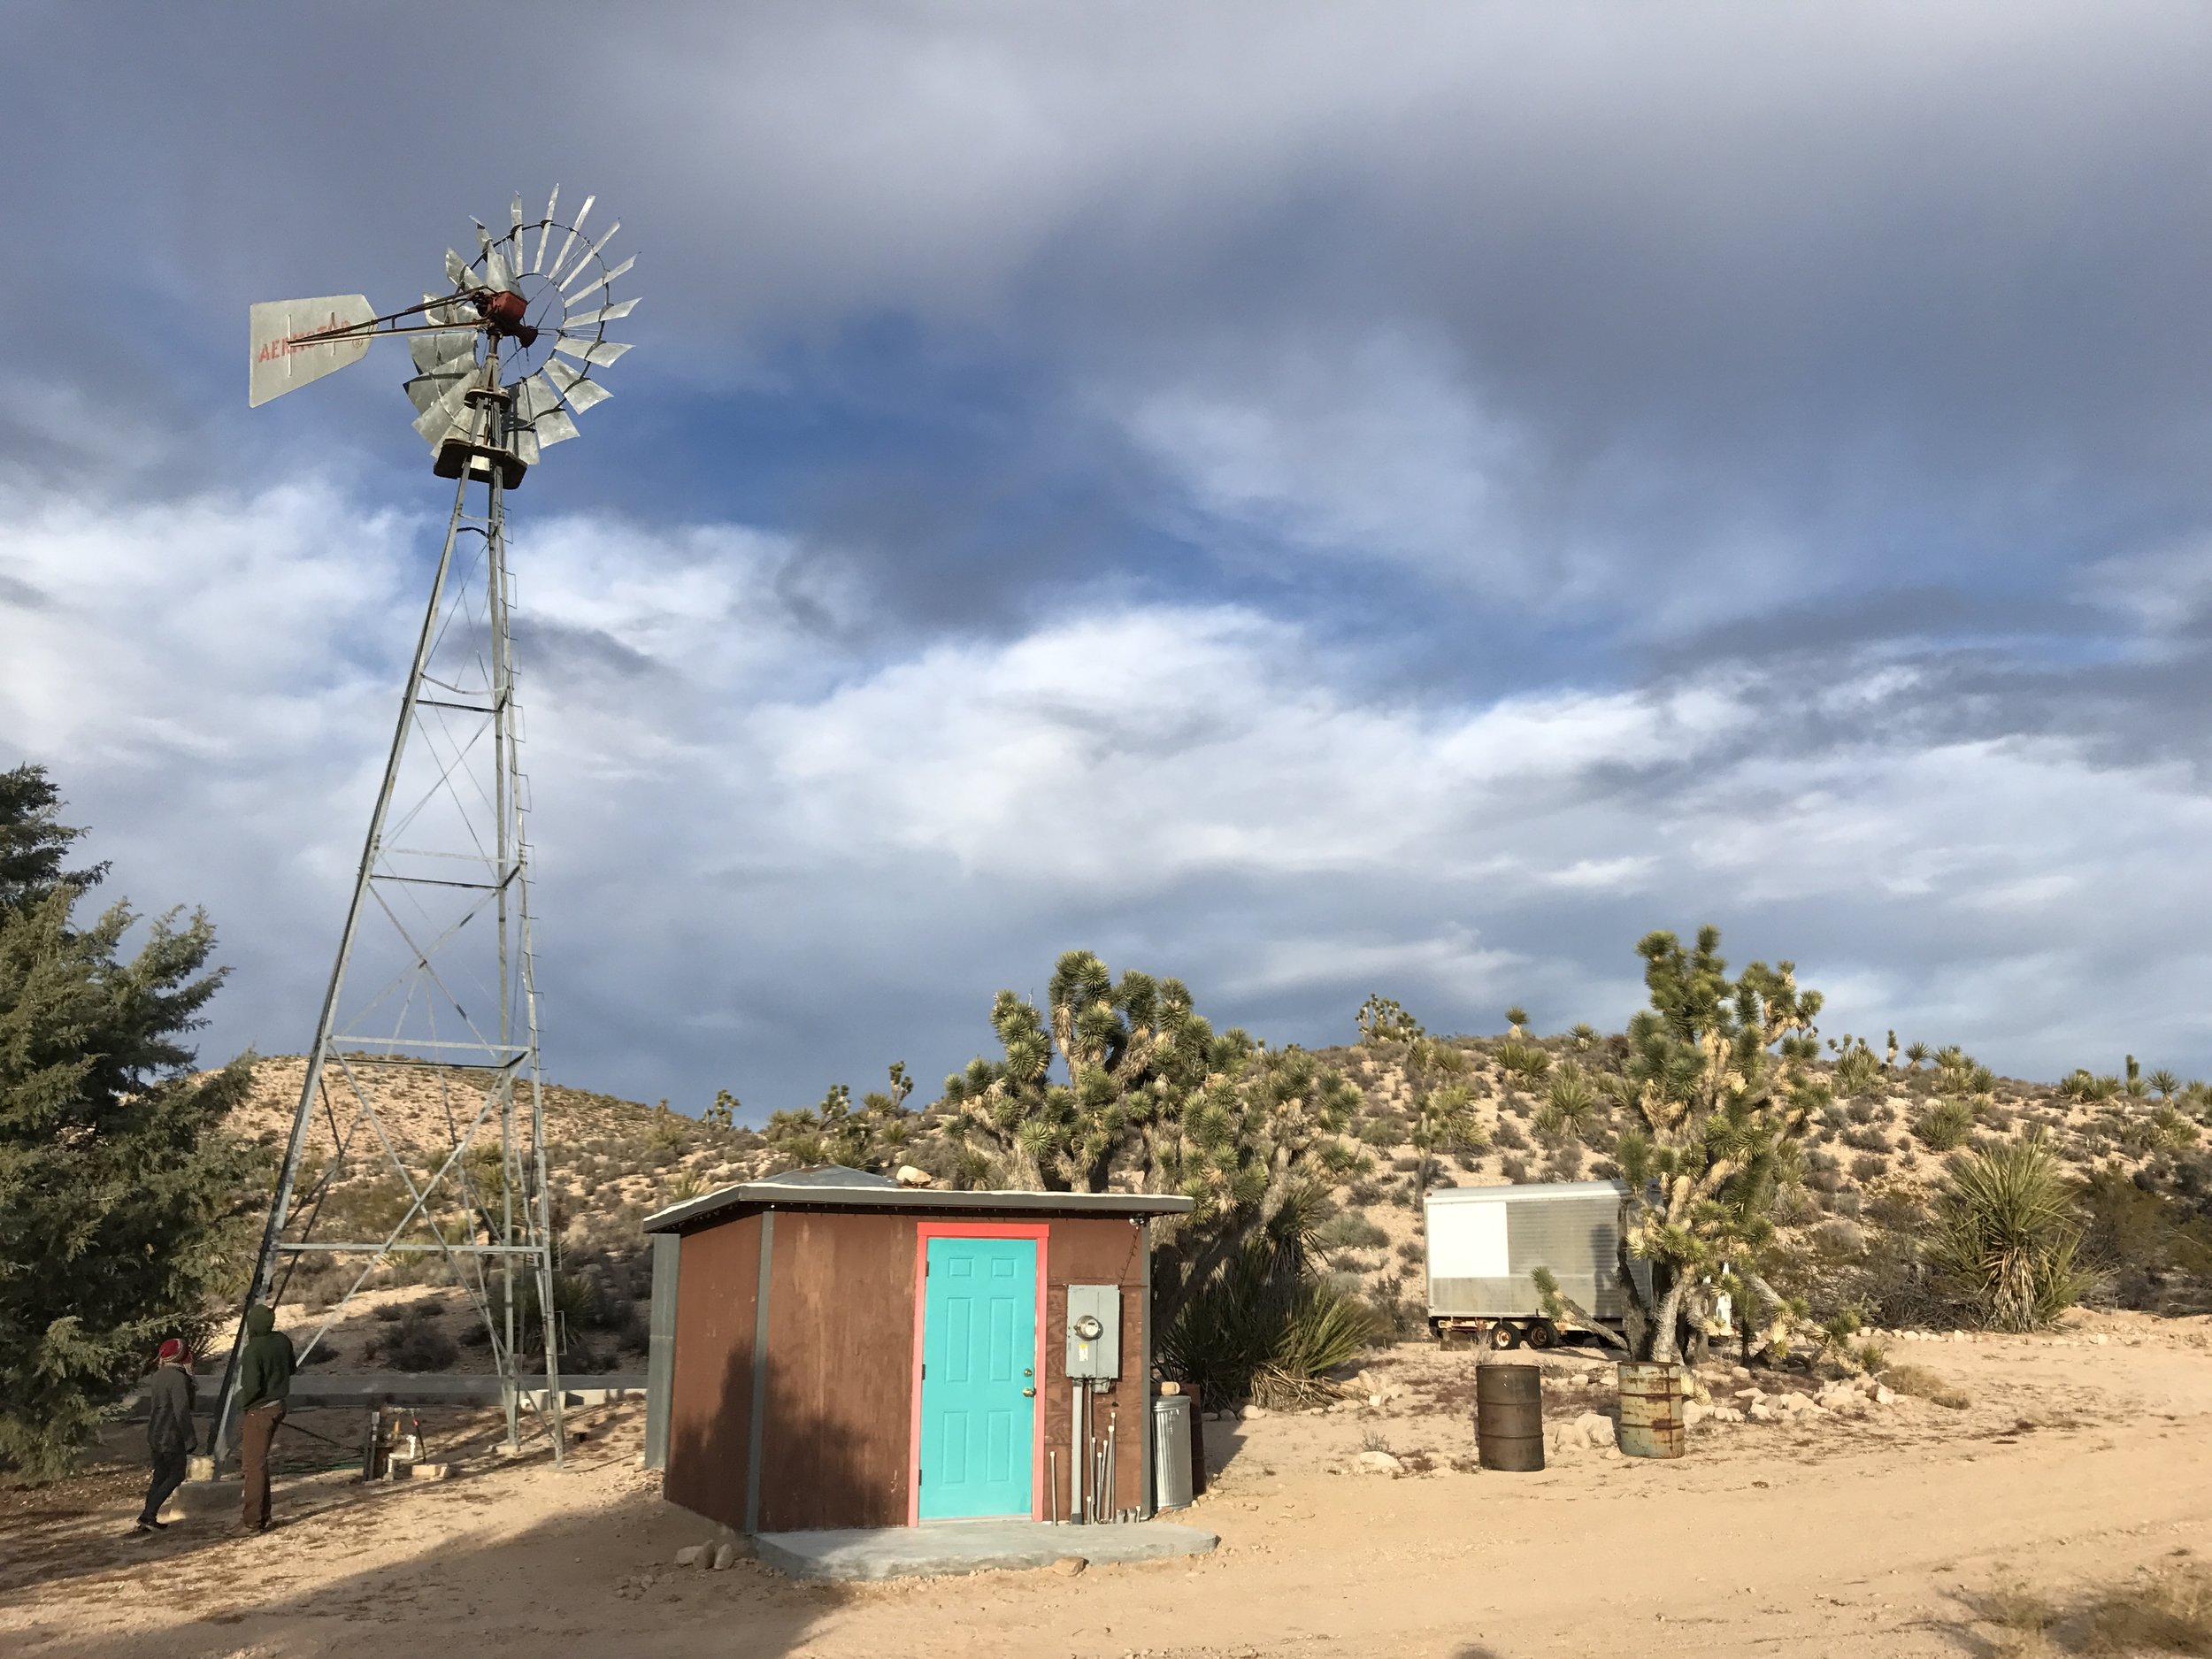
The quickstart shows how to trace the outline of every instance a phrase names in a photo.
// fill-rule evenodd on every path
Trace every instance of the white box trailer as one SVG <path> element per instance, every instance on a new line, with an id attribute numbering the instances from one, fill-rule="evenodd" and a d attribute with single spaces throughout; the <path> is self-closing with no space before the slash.
<path id="1" fill-rule="evenodd" d="M 1430 1325 L 1440 1340 L 1467 1335 L 1498 1348 L 1554 1346 L 1561 1331 L 1545 1317 L 1532 1275 L 1537 1267 L 1549 1268 L 1563 1294 L 1609 1328 L 1619 1329 L 1626 1311 L 1619 1280 L 1617 1249 L 1620 1204 L 1627 1188 L 1616 1180 L 1443 1188 L 1427 1194 L 1425 1207 Z M 1648 1271 L 1639 1262 L 1631 1271 Z"/>

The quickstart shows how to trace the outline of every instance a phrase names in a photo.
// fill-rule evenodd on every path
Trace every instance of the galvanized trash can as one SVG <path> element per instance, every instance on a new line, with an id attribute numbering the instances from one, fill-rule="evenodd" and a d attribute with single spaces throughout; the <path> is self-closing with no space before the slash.
<path id="1" fill-rule="evenodd" d="M 1479 1463 L 1482 1468 L 1505 1471 L 1536 1471 L 1545 1468 L 1540 1368 L 1533 1365 L 1488 1363 L 1478 1368 L 1476 1416 Z"/>
<path id="2" fill-rule="evenodd" d="M 1618 1366 L 1619 1418 L 1617 1445 L 1624 1455 L 1651 1458 L 1680 1458 L 1686 1454 L 1686 1427 L 1681 1409 L 1685 1372 L 1680 1364 L 1623 1362 Z"/>
<path id="3" fill-rule="evenodd" d="M 1160 1509 L 1187 1508 L 1193 1502 L 1192 1401 L 1187 1395 L 1159 1395 L 1153 1400 L 1155 1508 Z"/>

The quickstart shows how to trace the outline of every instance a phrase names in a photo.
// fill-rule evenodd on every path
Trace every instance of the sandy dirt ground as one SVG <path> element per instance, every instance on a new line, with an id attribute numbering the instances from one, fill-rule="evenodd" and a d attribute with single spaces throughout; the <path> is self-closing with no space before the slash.
<path id="1" fill-rule="evenodd" d="M 569 1471 L 493 1456 L 484 1419 L 427 1418 L 424 1426 L 460 1463 L 446 1483 L 365 1486 L 332 1464 L 342 1452 L 295 1434 L 279 1495 L 281 1525 L 259 1539 L 228 1536 L 229 1516 L 192 1517 L 154 1540 L 127 1534 L 141 1477 L 118 1464 L 45 1490 L 0 1492 L 0 1652 L 46 1658 L 504 1654 L 595 1655 L 1417 1655 L 1462 1659 L 1661 1648 L 1700 1655 L 1973 1655 L 2001 1652 L 2001 1633 L 1975 1622 L 1976 1593 L 2008 1581 L 2108 1588 L 2178 1560 L 2212 1556 L 2212 1325 L 2113 1314 L 2082 1320 L 2070 1338 L 1900 1344 L 1892 1356 L 1940 1374 L 1972 1399 L 1963 1410 L 1910 1399 L 1861 1417 L 1699 1425 L 1687 1459 L 1661 1463 L 1580 1449 L 1537 1474 L 1468 1473 L 1474 1354 L 1407 1346 L 1370 1362 L 1381 1407 L 1208 1424 L 1219 1481 L 1189 1517 L 1222 1534 L 1219 1552 L 1194 1561 L 859 1586 L 795 1586 L 746 1561 L 719 1573 L 675 1566 L 674 1553 L 710 1530 L 663 1502 L 636 1457 L 641 1425 L 634 1407 L 588 1414 Z M 1582 1358 L 1548 1356 L 1547 1411 L 1557 1421 L 1601 1401 Z M 1379 1443 L 1430 1474 L 1340 1473 Z M 350 1413 L 302 1417 L 339 1441 L 360 1432 Z M 1718 1394 L 1734 1386 L 1724 1365 L 1709 1374 Z"/>

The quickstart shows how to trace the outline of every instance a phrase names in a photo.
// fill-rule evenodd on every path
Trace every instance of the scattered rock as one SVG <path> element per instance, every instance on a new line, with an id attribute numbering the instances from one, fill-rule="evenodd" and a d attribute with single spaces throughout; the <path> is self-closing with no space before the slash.
<path id="1" fill-rule="evenodd" d="M 1752 1403 L 1747 1409 L 1746 1414 L 1749 1420 L 1764 1423 L 1775 1420 L 1776 1413 L 1773 1408 L 1763 1399 Z"/>
<path id="2" fill-rule="evenodd" d="M 910 1164 L 898 1166 L 895 1178 L 898 1185 L 902 1187 L 927 1187 L 934 1185 L 935 1178 L 926 1171 Z"/>
<path id="3" fill-rule="evenodd" d="M 1732 1368 L 1730 1374 L 1732 1379 L 1740 1383 L 1751 1382 L 1752 1373 L 1747 1366 L 1738 1365 Z"/>
<path id="4" fill-rule="evenodd" d="M 731 1567 L 737 1558 L 738 1554 L 735 1544 L 725 1540 L 714 1549 L 710 1564 L 714 1571 L 724 1571 Z"/>
<path id="5" fill-rule="evenodd" d="M 1064 1556 L 1053 1563 L 1051 1570 L 1063 1576 L 1076 1576 L 1085 1571 L 1088 1565 L 1087 1559 L 1079 1556 Z"/>
<path id="6" fill-rule="evenodd" d="M 1373 1393 L 1367 1396 L 1366 1402 L 1370 1408 L 1379 1409 L 1385 1402 L 1385 1396 L 1379 1393 Z"/>
<path id="7" fill-rule="evenodd" d="M 1268 1409 L 1253 1403 L 1244 1408 L 1241 1416 L 1247 1419 L 1264 1418 L 1271 1415 Z"/>
<path id="8" fill-rule="evenodd" d="M 1404 1466 L 1399 1459 L 1388 1452 L 1377 1449 L 1369 1449 L 1358 1454 L 1356 1463 L 1361 1472 L 1387 1475 L 1394 1478 L 1404 1472 Z"/>
<path id="9" fill-rule="evenodd" d="M 709 1547 L 702 1545 L 693 1545 L 681 1548 L 675 1554 L 675 1564 L 680 1567 L 697 1567 L 709 1555 Z"/>
<path id="10" fill-rule="evenodd" d="M 1896 1399 L 1894 1392 L 1886 1385 L 1878 1385 L 1874 1391 L 1873 1399 L 1876 1404 L 1886 1407 L 1893 1405 Z"/>
<path id="11" fill-rule="evenodd" d="M 1681 1417 L 1686 1428 L 1694 1427 L 1711 1414 L 1711 1409 L 1694 1398 L 1685 1402 L 1681 1409 Z"/>
<path id="12" fill-rule="evenodd" d="M 1580 1414 L 1568 1425 L 1572 1438 L 1580 1443 L 1595 1447 L 1606 1447 L 1615 1444 L 1616 1428 L 1613 1419 L 1607 1414 L 1592 1411 Z"/>

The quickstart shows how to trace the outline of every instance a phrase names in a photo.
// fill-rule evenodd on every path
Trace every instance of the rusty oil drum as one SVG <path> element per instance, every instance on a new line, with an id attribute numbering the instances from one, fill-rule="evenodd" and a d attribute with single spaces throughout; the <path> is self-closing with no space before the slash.
<path id="1" fill-rule="evenodd" d="M 1651 1458 L 1680 1458 L 1686 1453 L 1686 1430 L 1682 1410 L 1685 1371 L 1680 1364 L 1622 1362 L 1618 1366 L 1619 1417 L 1617 1443 L 1623 1455 Z"/>
<path id="2" fill-rule="evenodd" d="M 1545 1467 L 1540 1368 L 1532 1365 L 1486 1363 L 1477 1370 L 1476 1421 L 1479 1463 L 1484 1469 L 1505 1471 L 1536 1471 Z"/>

